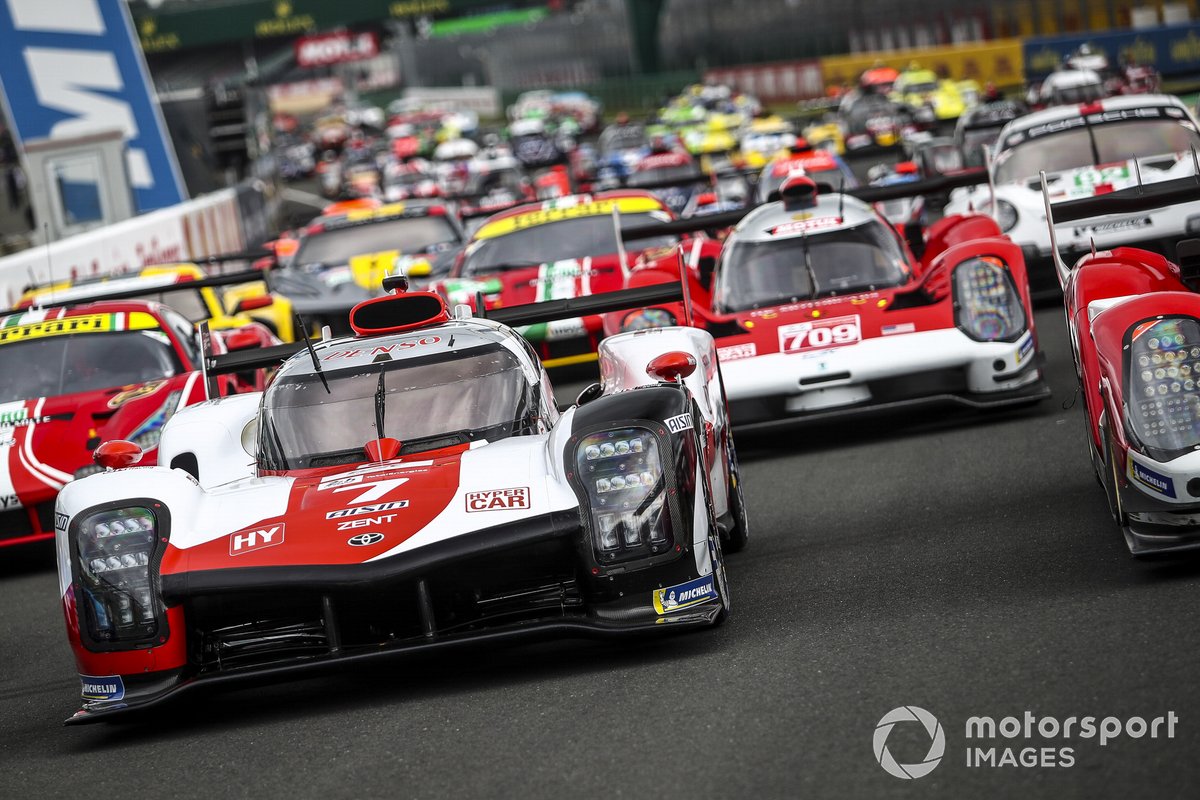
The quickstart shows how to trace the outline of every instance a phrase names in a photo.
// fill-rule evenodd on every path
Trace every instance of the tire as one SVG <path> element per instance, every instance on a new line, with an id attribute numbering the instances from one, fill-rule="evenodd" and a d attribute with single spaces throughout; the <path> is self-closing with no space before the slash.
<path id="1" fill-rule="evenodd" d="M 708 478 L 706 477 L 698 489 L 703 492 L 703 498 L 697 498 L 697 502 L 704 501 L 707 513 L 709 530 L 708 544 L 714 582 L 716 586 L 720 608 L 719 612 L 713 623 L 714 626 L 719 625 L 725 621 L 730 613 L 731 603 L 729 585 L 725 569 L 724 549 L 722 542 L 723 537 L 717 524 Z"/>
<path id="2" fill-rule="evenodd" d="M 726 448 L 728 463 L 728 487 L 729 509 L 733 521 L 730 530 L 723 535 L 725 550 L 731 553 L 739 552 L 745 549 L 748 543 L 748 520 L 740 476 L 740 469 L 733 440 L 732 432 L 726 431 Z"/>

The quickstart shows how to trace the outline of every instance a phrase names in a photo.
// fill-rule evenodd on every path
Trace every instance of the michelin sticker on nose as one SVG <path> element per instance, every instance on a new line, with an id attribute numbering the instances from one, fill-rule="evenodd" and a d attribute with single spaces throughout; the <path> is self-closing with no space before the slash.
<path id="1" fill-rule="evenodd" d="M 671 587 L 655 590 L 653 594 L 653 604 L 657 613 L 661 615 L 679 611 L 715 598 L 716 594 L 712 574 L 688 582 Z"/>

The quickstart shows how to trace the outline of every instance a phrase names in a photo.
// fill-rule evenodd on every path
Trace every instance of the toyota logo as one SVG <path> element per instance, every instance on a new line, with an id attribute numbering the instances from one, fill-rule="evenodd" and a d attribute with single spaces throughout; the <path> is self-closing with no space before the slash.
<path id="1" fill-rule="evenodd" d="M 384 539 L 384 534 L 380 533 L 363 533 L 350 537 L 347 542 L 351 546 L 368 546 L 379 542 Z"/>

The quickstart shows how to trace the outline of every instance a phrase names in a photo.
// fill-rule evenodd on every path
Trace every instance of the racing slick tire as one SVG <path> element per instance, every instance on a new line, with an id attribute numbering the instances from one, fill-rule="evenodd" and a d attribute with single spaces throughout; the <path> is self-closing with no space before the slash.
<path id="1" fill-rule="evenodd" d="M 732 553 L 744 550 L 748 543 L 748 520 L 740 476 L 740 468 L 733 439 L 732 432 L 726 432 L 726 449 L 728 461 L 728 485 L 729 507 L 732 518 L 732 525 L 727 533 L 723 535 L 725 551 Z"/>
<path id="2" fill-rule="evenodd" d="M 709 479 L 706 474 L 696 491 L 702 492 L 708 520 L 709 534 L 708 541 L 714 581 L 716 585 L 720 610 L 713 622 L 714 626 L 719 625 L 727 619 L 731 606 L 729 585 L 725 569 L 724 549 L 722 542 L 723 536 L 717 524 L 712 498 L 712 493 Z M 700 445 L 698 435 L 695 442 Z M 697 503 L 702 500 L 698 496 Z"/>

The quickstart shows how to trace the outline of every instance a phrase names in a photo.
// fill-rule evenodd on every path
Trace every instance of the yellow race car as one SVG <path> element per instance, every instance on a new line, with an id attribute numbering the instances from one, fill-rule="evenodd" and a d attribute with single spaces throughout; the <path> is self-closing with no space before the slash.
<path id="1" fill-rule="evenodd" d="M 789 122 L 776 114 L 754 119 L 742 129 L 740 144 L 743 165 L 756 170 L 763 168 L 777 153 L 786 150 L 796 143 L 796 138 L 793 127 Z"/>
<path id="2" fill-rule="evenodd" d="M 807 144 L 816 149 L 827 150 L 839 156 L 844 156 L 846 152 L 845 132 L 835 117 L 831 116 L 820 122 L 804 127 L 802 135 Z"/>
<path id="3" fill-rule="evenodd" d="M 897 78 L 890 96 L 893 101 L 912 110 L 916 122 L 928 124 L 955 120 L 967 109 L 969 97 L 965 97 L 960 82 L 940 78 L 931 70 L 910 67 Z"/>
<path id="4" fill-rule="evenodd" d="M 185 262 L 144 267 L 136 272 L 59 282 L 29 288 L 23 293 L 16 308 L 29 308 L 49 303 L 78 302 L 105 299 L 132 299 L 159 302 L 180 313 L 194 324 L 207 320 L 214 331 L 240 328 L 254 321 L 262 323 L 283 341 L 293 341 L 292 307 L 286 298 L 270 294 L 258 271 L 231 273 L 227 275 L 207 276 L 197 264 Z"/>

